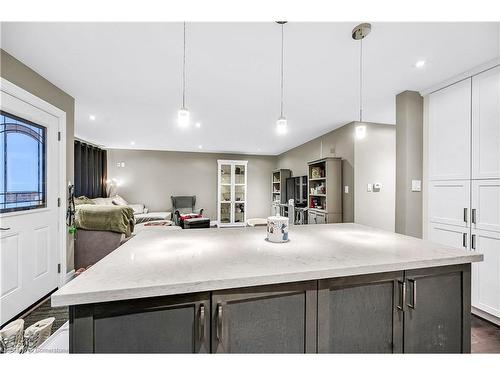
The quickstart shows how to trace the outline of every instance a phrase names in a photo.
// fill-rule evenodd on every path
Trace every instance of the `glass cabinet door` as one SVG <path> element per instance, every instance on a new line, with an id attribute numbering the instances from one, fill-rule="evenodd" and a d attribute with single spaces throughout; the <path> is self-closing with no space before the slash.
<path id="1" fill-rule="evenodd" d="M 220 206 L 220 222 L 226 224 L 231 222 L 231 204 L 230 202 L 228 203 L 221 203 Z"/>
<path id="2" fill-rule="evenodd" d="M 247 167 L 246 163 L 241 163 L 233 161 L 222 161 L 219 165 L 219 208 L 219 220 L 221 224 L 228 224 L 228 226 L 237 225 L 244 225 L 246 217 L 245 213 L 247 196 L 246 183 L 246 179 Z"/>
<path id="3" fill-rule="evenodd" d="M 243 203 L 235 202 L 234 207 L 234 222 L 237 223 L 243 223 L 245 220 L 245 203 Z"/>
<path id="4" fill-rule="evenodd" d="M 236 164 L 235 167 L 235 185 L 243 185 L 245 184 L 245 180 L 246 166 L 244 165 L 240 165 Z"/>

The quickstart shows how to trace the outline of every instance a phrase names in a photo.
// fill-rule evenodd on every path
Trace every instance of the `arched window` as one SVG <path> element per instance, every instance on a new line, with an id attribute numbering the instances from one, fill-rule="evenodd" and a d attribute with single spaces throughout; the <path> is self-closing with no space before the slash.
<path id="1" fill-rule="evenodd" d="M 0 110 L 0 213 L 46 207 L 46 191 L 45 187 L 46 175 L 46 128 L 5 112 Z"/>

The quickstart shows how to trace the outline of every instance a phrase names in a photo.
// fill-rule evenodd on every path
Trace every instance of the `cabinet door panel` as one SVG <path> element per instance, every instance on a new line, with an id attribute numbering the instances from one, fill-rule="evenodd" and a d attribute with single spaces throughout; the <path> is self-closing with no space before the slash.
<path id="1" fill-rule="evenodd" d="M 316 351 L 316 302 L 317 298 L 316 281 L 306 283 L 276 285 L 261 287 L 237 289 L 230 291 L 214 292 L 212 299 L 213 306 L 212 337 L 212 351 L 218 353 L 300 353 Z"/>
<path id="2" fill-rule="evenodd" d="M 429 105 L 428 109 L 429 119 L 429 180 L 439 180 L 466 179 L 470 178 L 470 143 L 471 121 L 471 78 L 452 85 L 429 95 Z"/>
<path id="3" fill-rule="evenodd" d="M 316 212 L 312 211 L 308 211 L 308 224 L 317 224 L 317 217 Z"/>
<path id="4" fill-rule="evenodd" d="M 469 236 L 467 228 L 462 228 L 454 226 L 441 224 L 429 223 L 428 240 L 439 244 L 461 248 L 469 249 Z"/>
<path id="5" fill-rule="evenodd" d="M 403 324 L 403 312 L 397 306 L 402 306 L 402 290 L 403 272 L 396 272 L 371 275 L 367 275 L 319 281 L 318 304 L 318 352 L 323 353 L 385 353 L 402 352 Z"/>
<path id="6" fill-rule="evenodd" d="M 129 314 L 100 317 L 94 320 L 95 333 L 94 337 L 96 353 L 194 353 L 194 335 L 195 311 L 194 306 L 170 308 L 140 312 Z"/>
<path id="7" fill-rule="evenodd" d="M 476 179 L 495 178 L 500 178 L 500 67 L 496 67 L 473 77 L 472 84 L 472 148 L 472 178 Z"/>
<path id="8" fill-rule="evenodd" d="M 430 181 L 429 186 L 428 201 L 429 221 L 432 223 L 438 223 L 458 226 L 463 227 L 468 227 L 470 222 L 470 212 L 469 208 L 470 204 L 470 181 L 455 180 L 453 181 Z"/>
<path id="9" fill-rule="evenodd" d="M 474 180 L 472 183 L 472 210 L 472 228 L 474 229 L 500 232 L 500 180 Z"/>
<path id="10" fill-rule="evenodd" d="M 484 255 L 484 261 L 473 264 L 473 306 L 500 318 L 500 233 L 473 230 L 475 246 L 475 250 Z"/>
<path id="11" fill-rule="evenodd" d="M 209 352 L 210 322 L 210 301 L 208 293 L 169 297 L 162 297 L 114 302 L 85 306 L 73 306 L 70 310 L 70 352 L 75 353 L 87 352 L 100 353 L 198 353 Z"/>
<path id="12" fill-rule="evenodd" d="M 322 213 L 318 213 L 316 216 L 316 223 L 319 224 L 326 224 L 326 214 Z"/>
<path id="13" fill-rule="evenodd" d="M 406 271 L 405 283 L 407 287 L 404 326 L 404 353 L 458 353 L 470 351 L 470 265 L 461 265 Z"/>

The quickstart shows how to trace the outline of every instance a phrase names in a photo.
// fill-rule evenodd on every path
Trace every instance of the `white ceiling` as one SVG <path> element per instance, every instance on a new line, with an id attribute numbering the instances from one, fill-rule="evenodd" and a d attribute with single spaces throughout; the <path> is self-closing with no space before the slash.
<path id="1" fill-rule="evenodd" d="M 275 121 L 279 115 L 280 69 L 280 27 L 273 23 L 195 23 L 187 25 L 187 104 L 194 122 L 201 121 L 201 128 L 179 129 L 176 124 L 176 113 L 181 104 L 182 23 L 2 23 L 1 38 L 2 48 L 26 64 L 76 99 L 75 136 L 107 147 L 167 150 L 236 152 L 258 154 L 277 154 L 358 118 L 358 79 L 359 44 L 351 39 L 351 30 L 356 23 L 290 23 L 285 25 L 285 114 L 288 119 L 289 131 L 285 137 L 275 134 Z M 499 23 L 374 23 L 371 33 L 364 43 L 365 69 L 364 120 L 373 122 L 395 123 L 395 94 L 405 90 L 422 90 L 500 55 Z M 421 58 L 428 62 L 423 69 L 417 69 L 412 65 Z M 89 121 L 89 113 L 97 116 L 95 121 Z"/>

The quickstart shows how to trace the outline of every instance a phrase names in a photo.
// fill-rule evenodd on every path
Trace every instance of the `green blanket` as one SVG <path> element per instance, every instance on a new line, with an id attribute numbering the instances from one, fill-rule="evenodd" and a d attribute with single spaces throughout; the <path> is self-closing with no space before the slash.
<path id="1" fill-rule="evenodd" d="M 75 224 L 78 229 L 91 230 L 110 231 L 124 234 L 128 237 L 130 236 L 133 229 L 134 220 L 133 209 L 127 206 L 120 206 L 85 204 L 76 206 L 75 220 Z"/>

